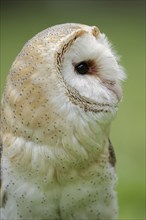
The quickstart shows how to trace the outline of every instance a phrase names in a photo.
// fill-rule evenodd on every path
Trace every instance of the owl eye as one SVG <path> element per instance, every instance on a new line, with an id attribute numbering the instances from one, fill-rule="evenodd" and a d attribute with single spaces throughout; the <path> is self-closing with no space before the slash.
<path id="1" fill-rule="evenodd" d="M 89 66 L 87 62 L 81 62 L 75 66 L 75 68 L 76 72 L 83 75 L 88 73 L 89 71 Z"/>

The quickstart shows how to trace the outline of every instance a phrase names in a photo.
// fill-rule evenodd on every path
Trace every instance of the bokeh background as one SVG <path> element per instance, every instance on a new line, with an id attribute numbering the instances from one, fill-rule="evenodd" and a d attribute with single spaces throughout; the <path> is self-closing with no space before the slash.
<path id="1" fill-rule="evenodd" d="M 16 56 L 21 49 L 25 42 L 38 32 L 48 27 L 59 23 L 74 22 L 84 23 L 90 25 L 95 25 L 99 27 L 101 31 L 105 33 L 113 44 L 115 49 L 121 56 L 121 62 L 125 69 L 128 77 L 123 86 L 124 93 L 124 97 L 122 102 L 116 120 L 112 123 L 111 139 L 115 148 L 117 157 L 117 170 L 119 181 L 117 189 L 119 200 L 119 219 L 122 220 L 134 219 L 139 220 L 145 219 L 145 97 L 144 93 L 145 89 L 145 0 L 73 0 L 38 0 L 34 1 L 24 0 L 2 0 L 1 3 L 1 94 L 4 87 L 6 76 L 13 61 Z"/>

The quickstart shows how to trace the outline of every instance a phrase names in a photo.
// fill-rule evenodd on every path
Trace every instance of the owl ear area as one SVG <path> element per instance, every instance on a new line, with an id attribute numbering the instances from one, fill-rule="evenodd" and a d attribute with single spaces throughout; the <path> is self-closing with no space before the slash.
<path id="1" fill-rule="evenodd" d="M 100 31 L 98 27 L 94 26 L 91 27 L 91 32 L 94 37 L 97 38 L 98 38 L 98 37 L 100 33 Z"/>
<path id="2" fill-rule="evenodd" d="M 78 63 L 73 63 L 74 69 L 74 70 L 77 74 L 84 75 L 96 75 L 99 71 L 95 61 L 93 60 L 88 60 L 86 61 L 82 61 Z"/>

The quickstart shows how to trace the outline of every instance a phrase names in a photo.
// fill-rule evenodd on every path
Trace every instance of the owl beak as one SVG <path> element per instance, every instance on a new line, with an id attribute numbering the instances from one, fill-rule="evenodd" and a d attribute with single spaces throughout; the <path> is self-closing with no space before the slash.
<path id="1" fill-rule="evenodd" d="M 105 87 L 106 85 L 106 89 L 107 88 L 113 92 L 117 97 L 118 101 L 120 101 L 122 97 L 122 90 L 120 86 L 117 82 L 108 80 L 104 80 L 102 81 L 104 85 Z"/>
<path id="2" fill-rule="evenodd" d="M 108 87 L 108 89 L 109 89 L 114 92 L 114 93 L 117 97 L 118 101 L 120 101 L 122 97 L 122 91 L 121 87 L 117 84 L 116 83 L 113 85 Z"/>

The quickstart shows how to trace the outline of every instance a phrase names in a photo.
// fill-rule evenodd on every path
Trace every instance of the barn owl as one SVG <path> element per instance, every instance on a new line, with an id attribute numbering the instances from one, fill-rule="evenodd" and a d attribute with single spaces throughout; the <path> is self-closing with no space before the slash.
<path id="1" fill-rule="evenodd" d="M 112 50 L 111 46 L 106 37 L 96 26 L 90 26 L 72 23 L 67 23 L 51 27 L 39 33 L 26 43 L 14 62 L 9 72 L 5 89 L 2 100 L 1 111 L 2 156 L 1 211 L 1 219 L 6 220 L 22 220 L 26 219 L 41 220 L 109 220 L 113 219 L 117 220 L 118 212 L 117 198 L 115 187 L 117 180 L 117 176 L 115 170 L 115 154 L 110 139 L 110 125 L 116 114 L 122 95 L 121 82 L 125 79 L 125 74 L 123 68 L 119 64 L 116 53 Z"/>

